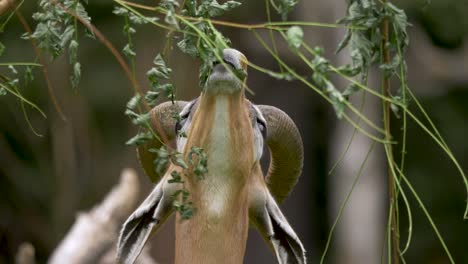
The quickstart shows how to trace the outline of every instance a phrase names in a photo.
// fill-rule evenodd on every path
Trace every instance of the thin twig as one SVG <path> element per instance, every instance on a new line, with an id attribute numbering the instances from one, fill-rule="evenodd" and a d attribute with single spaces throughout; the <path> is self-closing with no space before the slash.
<path id="1" fill-rule="evenodd" d="M 352 27 L 348 26 L 329 23 L 312 22 L 302 21 L 271 22 L 266 23 L 252 24 L 246 24 L 233 22 L 195 17 L 185 16 L 176 14 L 177 17 L 183 18 L 187 20 L 196 22 L 211 21 L 212 24 L 231 27 L 251 30 L 254 29 L 267 29 L 284 30 L 288 27 L 294 25 L 310 26 L 330 28 L 350 28 L 358 30 L 364 29 L 357 27 Z M 159 7 L 155 7 L 149 6 L 127 1 L 119 0 L 114 0 L 114 1 L 123 3 L 130 6 L 145 10 L 158 12 L 166 15 L 167 11 Z"/>

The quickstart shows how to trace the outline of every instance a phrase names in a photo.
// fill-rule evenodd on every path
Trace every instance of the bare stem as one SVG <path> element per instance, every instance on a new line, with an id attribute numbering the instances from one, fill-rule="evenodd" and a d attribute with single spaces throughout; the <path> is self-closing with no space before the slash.
<path id="1" fill-rule="evenodd" d="M 389 164 L 388 173 L 388 192 L 391 211 L 390 212 L 390 229 L 391 243 L 387 246 L 391 247 L 393 263 L 398 264 L 399 262 L 399 249 L 398 228 L 396 216 L 396 207 L 397 203 L 396 199 L 395 182 L 393 172 Z M 390 64 L 390 53 L 386 44 L 390 41 L 389 26 L 388 18 L 385 18 L 382 25 L 383 38 L 382 43 L 382 49 L 384 64 Z M 389 101 L 383 101 L 384 129 L 385 129 L 386 141 L 391 140 L 391 131 L 390 114 L 391 112 L 390 107 L 391 105 Z M 390 78 L 383 73 L 383 82 L 382 87 L 384 96 L 389 97 L 391 96 L 391 91 Z M 387 149 L 386 154 L 389 160 L 394 161 L 393 152 L 393 148 L 391 144 L 386 144 L 385 148 Z M 387 0 L 382 1 L 386 4 Z"/>

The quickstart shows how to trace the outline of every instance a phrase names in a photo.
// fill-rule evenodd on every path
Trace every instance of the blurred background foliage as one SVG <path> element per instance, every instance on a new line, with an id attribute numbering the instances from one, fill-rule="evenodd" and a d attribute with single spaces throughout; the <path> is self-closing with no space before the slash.
<path id="1" fill-rule="evenodd" d="M 140 197 L 145 197 L 152 185 L 139 166 L 134 149 L 124 144 L 137 130 L 123 114 L 126 102 L 133 94 L 130 83 L 108 50 L 96 41 L 81 37 L 79 59 L 82 65 L 82 80 L 77 90 L 71 90 L 68 79 L 69 66 L 64 55 L 53 61 L 46 59 L 54 91 L 67 119 L 63 121 L 54 109 L 40 70 L 34 72 L 34 81 L 27 85 L 21 84 L 23 94 L 46 111 L 48 118 L 44 119 L 37 113 L 28 108 L 27 112 L 33 126 L 43 137 L 35 136 L 29 128 L 17 99 L 9 95 L 0 98 L 0 263 L 12 263 L 18 246 L 22 241 L 29 241 L 35 246 L 38 260 L 44 262 L 72 224 L 78 212 L 89 209 L 103 197 L 118 180 L 120 172 L 125 167 L 138 168 L 144 191 Z M 298 125 L 303 137 L 306 151 L 304 173 L 297 188 L 282 206 L 285 214 L 305 244 L 311 262 L 315 262 L 322 253 L 333 217 L 329 211 L 328 172 L 334 161 L 330 159 L 330 145 L 334 139 L 332 134 L 337 122 L 332 108 L 311 91 L 296 82 L 279 81 L 250 69 L 248 83 L 255 92 L 255 96 L 249 96 L 254 103 L 274 105 L 286 111 Z M 431 212 L 457 263 L 468 263 L 468 252 L 466 248 L 467 222 L 462 220 L 466 197 L 456 169 L 431 140 L 411 122 L 408 127 L 407 174 Z M 459 78 L 438 78 L 437 82 L 426 83 L 434 76 L 417 75 L 421 72 L 411 67 L 413 59 L 426 56 L 413 50 L 408 54 L 410 83 L 434 120 L 465 171 L 468 160 L 466 144 L 468 108 L 468 68 L 457 69 L 466 74 Z M 424 1 L 397 0 L 396 4 L 404 8 L 415 28 L 421 28 L 427 39 L 417 40 L 449 54 L 463 54 L 453 56 L 453 66 L 467 61 L 468 29 L 468 2 L 464 0 L 433 0 L 428 4 Z M 407 263 L 448 263 L 441 247 L 417 204 L 412 201 L 414 217 L 414 239 L 407 259 Z M 174 48 L 168 60 L 179 99 L 189 100 L 199 95 L 198 79 L 198 62 L 184 55 Z M 147 25 L 139 28 L 135 40 L 137 55 L 137 79 L 144 88 L 148 86 L 145 75 L 154 57 L 164 46 L 166 39 L 164 31 Z M 112 14 L 114 4 L 110 1 L 90 1 L 87 10 L 94 23 L 120 51 L 127 41 L 122 33 L 123 20 Z M 7 48 L 0 62 L 31 61 L 35 58 L 30 42 L 20 39 L 24 30 L 14 17 L 0 35 L 0 40 Z M 220 28 L 232 41 L 233 47 L 243 51 L 250 60 L 274 70 L 277 66 L 269 55 L 260 49 L 250 32 L 227 28 Z M 246 23 L 265 22 L 264 1 L 240 1 L 244 4 L 221 19 Z M 173 256 L 173 225 L 170 220 L 152 241 L 155 259 L 163 263 L 171 263 Z M 250 232 L 246 263 L 269 263 L 274 259 L 258 234 Z M 334 29 L 312 29 L 306 32 L 329 52 L 334 50 L 338 43 L 322 37 Z M 328 22 L 334 22 L 345 13 L 329 18 L 320 17 L 320 10 L 310 10 L 310 17 L 299 17 L 297 9 L 305 8 L 301 2 L 289 19 Z M 26 1 L 20 10 L 32 26 L 31 15 L 37 7 L 35 1 Z M 394 119 L 394 131 L 400 131 L 401 120 Z M 338 258 L 340 252 L 332 251 L 331 261 Z M 337 1 L 322 3 L 333 8 Z M 406 231 L 402 229 L 402 242 L 406 237 Z M 425 67 L 441 67 L 435 63 Z M 141 1 L 150 5 L 154 1 Z M 9 72 L 5 66 L 0 71 Z M 401 221 L 405 225 L 404 212 Z"/>

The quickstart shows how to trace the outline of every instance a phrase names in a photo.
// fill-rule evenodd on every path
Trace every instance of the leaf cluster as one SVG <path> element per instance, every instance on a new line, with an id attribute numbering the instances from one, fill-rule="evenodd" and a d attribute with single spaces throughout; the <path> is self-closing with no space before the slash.
<path id="1" fill-rule="evenodd" d="M 197 147 L 192 147 L 188 155 L 188 161 L 190 165 L 195 176 L 196 176 L 198 180 L 202 180 L 205 176 L 208 171 L 208 158 L 206 153 L 203 148 Z"/>
<path id="2" fill-rule="evenodd" d="M 125 113 L 135 125 L 139 126 L 143 129 L 139 133 L 126 142 L 127 145 L 134 145 L 138 146 L 146 143 L 151 140 L 161 140 L 157 138 L 152 130 L 150 123 L 150 114 L 141 110 L 145 105 L 154 106 L 156 105 L 156 101 L 161 93 L 173 101 L 174 97 L 173 85 L 170 83 L 163 83 L 164 80 L 170 79 L 170 73 L 173 71 L 168 67 L 160 54 L 158 54 L 153 61 L 154 66 L 147 72 L 147 77 L 150 83 L 150 88 L 144 96 L 137 93 L 128 101 Z"/>
<path id="3" fill-rule="evenodd" d="M 78 87 L 81 76 L 81 65 L 78 61 L 78 28 L 75 15 L 90 24 L 91 20 L 82 3 L 78 0 L 64 0 L 58 1 L 40 0 L 38 4 L 40 10 L 32 15 L 33 19 L 38 22 L 32 34 L 26 33 L 23 36 L 24 39 L 34 39 L 38 42 L 38 47 L 45 52 L 51 55 L 53 59 L 58 58 L 67 48 L 69 53 L 69 62 L 72 67 L 72 72 L 70 78 L 71 85 L 74 89 Z M 85 35 L 93 38 L 92 33 L 85 31 Z"/>
<path id="4" fill-rule="evenodd" d="M 175 97 L 174 92 L 174 84 L 166 82 L 161 82 L 164 80 L 166 81 L 170 79 L 170 74 L 172 71 L 172 69 L 168 67 L 160 54 L 158 54 L 153 61 L 154 66 L 149 70 L 147 72 L 147 77 L 150 83 L 150 90 L 146 93 L 145 98 L 150 106 L 156 106 L 156 100 L 161 93 L 172 101 L 174 101 Z"/>
<path id="5" fill-rule="evenodd" d="M 406 65 L 402 56 L 409 43 L 409 38 L 406 27 L 410 26 L 405 12 L 394 5 L 390 2 L 377 3 L 374 1 L 351 0 L 349 6 L 347 15 L 338 22 L 350 26 L 338 47 L 337 52 L 341 51 L 344 47 L 349 47 L 352 60 L 352 66 L 348 69 L 355 74 L 361 74 L 363 80 L 367 80 L 367 73 L 370 67 L 374 64 L 379 64 L 380 69 L 382 70 L 387 78 L 399 74 L 399 78 L 406 78 Z M 384 20 L 388 20 L 392 30 L 391 39 L 387 42 L 383 44 L 383 38 L 381 26 Z M 384 44 L 393 57 L 390 63 L 384 63 L 382 59 L 381 48 Z M 405 72 L 399 72 L 403 66 Z"/>
<path id="6" fill-rule="evenodd" d="M 191 201 L 189 201 L 189 191 L 186 189 L 183 178 L 187 177 L 193 173 L 198 180 L 203 179 L 208 170 L 207 166 L 208 162 L 207 156 L 202 148 L 193 147 L 188 155 L 188 165 L 181 153 L 173 149 L 169 149 L 164 145 L 158 149 L 152 148 L 147 151 L 156 154 L 156 158 L 153 162 L 154 169 L 159 175 L 163 175 L 171 163 L 182 170 L 175 170 L 170 173 L 171 177 L 168 182 L 174 184 L 181 184 L 182 187 L 175 192 L 174 197 L 174 209 L 180 213 L 182 219 L 189 219 L 193 214 L 195 209 Z M 159 95 L 162 94 L 174 102 L 175 97 L 172 83 L 168 83 L 172 69 L 168 67 L 161 54 L 157 54 L 153 61 L 153 67 L 147 73 L 147 77 L 150 83 L 150 88 L 144 96 L 137 94 L 131 98 L 127 104 L 125 114 L 130 118 L 133 123 L 141 128 L 139 133 L 127 141 L 127 145 L 134 145 L 138 146 L 154 140 L 160 140 L 153 131 L 150 122 L 150 117 L 149 113 L 145 113 L 140 110 L 144 104 L 143 99 L 149 106 L 155 106 Z M 180 117 L 178 113 L 173 113 L 173 117 L 176 121 L 180 121 Z"/>
<path id="7" fill-rule="evenodd" d="M 204 87 L 206 81 L 211 71 L 212 66 L 215 61 L 218 61 L 223 49 L 227 47 L 230 43 L 230 40 L 224 36 L 211 25 L 206 19 L 220 16 L 229 11 L 241 5 L 241 3 L 236 1 L 228 1 L 220 5 L 217 0 L 203 0 L 199 3 L 195 0 L 186 0 L 181 14 L 183 15 L 201 19 L 199 21 L 191 23 L 191 25 L 184 25 L 182 39 L 177 44 L 181 51 L 195 58 L 199 58 L 202 62 L 199 73 L 200 87 Z"/>
<path id="8" fill-rule="evenodd" d="M 321 88 L 324 93 L 328 96 L 338 118 L 342 119 L 346 106 L 347 96 L 349 92 L 348 88 L 344 93 L 340 92 L 330 80 L 330 74 L 334 72 L 328 60 L 323 56 L 324 50 L 320 47 L 315 47 L 311 52 L 315 57 L 308 64 L 313 71 L 311 78 L 315 85 Z M 290 50 L 299 56 L 301 46 L 303 46 L 303 40 L 304 34 L 302 28 L 298 26 L 292 26 L 287 30 L 285 35 L 283 35 L 288 43 Z"/>
<path id="9" fill-rule="evenodd" d="M 178 190 L 173 194 L 173 198 L 174 200 L 173 205 L 174 209 L 178 212 L 183 220 L 185 220 L 190 219 L 193 215 L 197 209 L 193 206 L 193 202 L 189 201 L 189 197 L 190 193 L 187 189 L 183 188 Z"/>
<path id="10" fill-rule="evenodd" d="M 155 22 L 159 19 L 156 17 L 147 17 L 143 18 L 136 15 L 124 8 L 120 7 L 114 7 L 113 14 L 124 18 L 125 22 L 123 28 L 123 33 L 127 38 L 128 42 L 122 50 L 123 54 L 128 58 L 133 60 L 136 55 L 131 35 L 136 34 L 136 30 L 135 25 L 143 25 L 151 22 Z"/>
<path id="11" fill-rule="evenodd" d="M 195 211 L 193 204 L 189 199 L 190 192 L 186 188 L 184 184 L 183 178 L 188 177 L 193 174 L 196 178 L 196 180 L 203 180 L 205 176 L 208 171 L 208 158 L 205 152 L 202 148 L 196 147 L 192 147 L 188 155 L 188 166 L 182 158 L 180 153 L 176 153 L 172 156 L 176 158 L 172 163 L 177 165 L 184 169 L 181 173 L 176 170 L 171 172 L 171 179 L 167 182 L 172 183 L 177 183 L 182 184 L 182 188 L 178 190 L 174 193 L 174 201 L 173 205 L 176 211 L 178 211 L 183 219 L 188 219 L 192 216 Z"/>
<path id="12" fill-rule="evenodd" d="M 268 0 L 271 1 L 272 5 L 277 12 L 279 14 L 280 14 L 283 21 L 286 21 L 287 19 L 288 14 L 292 11 L 294 7 L 298 4 L 299 0 Z"/>

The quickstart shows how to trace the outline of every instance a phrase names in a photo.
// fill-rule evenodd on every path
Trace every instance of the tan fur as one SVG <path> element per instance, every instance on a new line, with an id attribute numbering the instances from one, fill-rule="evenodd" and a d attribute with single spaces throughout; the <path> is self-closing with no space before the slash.
<path id="1" fill-rule="evenodd" d="M 194 115 L 183 155 L 188 153 L 192 146 L 203 147 L 208 155 L 208 173 L 204 180 L 196 180 L 194 176 L 190 176 L 186 183 L 196 211 L 190 220 L 181 220 L 178 215 L 176 222 L 176 252 L 175 263 L 180 264 L 190 263 L 199 264 L 222 263 L 243 263 L 249 223 L 248 212 L 249 203 L 248 182 L 254 166 L 253 131 L 246 105 L 243 90 L 231 95 L 201 95 L 199 105 Z M 228 105 L 226 114 L 228 127 L 226 135 L 213 135 L 214 127 L 223 124 L 215 124 L 216 104 L 221 102 L 220 96 L 227 97 Z M 226 136 L 226 141 L 221 141 L 220 145 L 215 146 L 212 144 L 214 136 L 221 137 Z"/>

